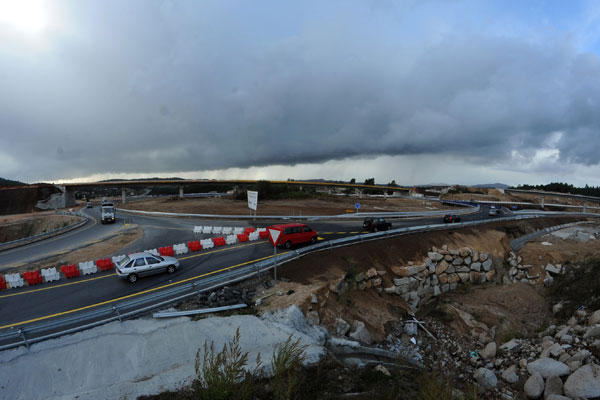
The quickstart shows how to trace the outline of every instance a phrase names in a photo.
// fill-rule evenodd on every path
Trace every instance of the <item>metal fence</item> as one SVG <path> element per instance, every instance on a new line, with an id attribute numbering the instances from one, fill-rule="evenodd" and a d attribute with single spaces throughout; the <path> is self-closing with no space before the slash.
<path id="1" fill-rule="evenodd" d="M 87 329 L 113 321 L 127 319 L 154 309 L 167 306 L 191 296 L 245 280 L 271 270 L 276 264 L 280 265 L 308 254 L 340 247 L 418 232 L 459 229 L 465 227 L 497 222 L 521 220 L 543 217 L 536 214 L 530 215 L 517 215 L 486 220 L 449 224 L 438 224 L 401 228 L 385 231 L 351 236 L 322 242 L 283 253 L 278 256 L 206 277 L 200 278 L 192 282 L 187 282 L 153 293 L 75 313 L 36 323 L 31 323 L 20 327 L 6 328 L 0 332 L 0 350 L 24 345 L 28 346 L 33 343 Z M 568 213 L 555 213 L 556 216 L 567 215 L 590 216 L 597 217 L 597 214 Z"/>

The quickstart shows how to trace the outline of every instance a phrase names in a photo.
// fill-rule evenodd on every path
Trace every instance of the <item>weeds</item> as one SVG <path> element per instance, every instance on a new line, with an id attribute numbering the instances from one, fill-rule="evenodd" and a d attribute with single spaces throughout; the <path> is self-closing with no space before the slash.
<path id="1" fill-rule="evenodd" d="M 280 345 L 274 352 L 272 358 L 273 378 L 272 378 L 274 398 L 280 400 L 287 400 L 291 399 L 298 389 L 299 384 L 301 383 L 302 363 L 305 359 L 305 351 L 308 345 L 301 345 L 300 339 L 293 341 L 291 334 L 286 341 Z"/>
<path id="2" fill-rule="evenodd" d="M 195 369 L 197 377 L 195 384 L 195 390 L 199 399 L 215 400 L 238 399 L 246 399 L 251 397 L 254 377 L 258 375 L 262 364 L 259 353 L 257 357 L 255 371 L 247 372 L 245 368 L 248 360 L 248 352 L 242 352 L 240 344 L 240 334 L 238 328 L 235 335 L 231 341 L 225 344 L 220 352 L 215 353 L 213 341 L 209 346 L 205 340 L 202 358 L 200 348 L 197 352 L 195 362 Z"/>

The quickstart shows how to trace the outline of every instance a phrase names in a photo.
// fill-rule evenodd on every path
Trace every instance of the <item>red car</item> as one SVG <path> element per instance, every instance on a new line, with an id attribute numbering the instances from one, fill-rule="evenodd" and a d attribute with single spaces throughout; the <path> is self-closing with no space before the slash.
<path id="1" fill-rule="evenodd" d="M 277 240 L 277 246 L 283 246 L 288 249 L 292 247 L 292 245 L 309 242 L 312 243 L 316 243 L 317 239 L 317 232 L 311 229 L 308 225 L 296 223 L 276 225 L 268 227 L 268 230 L 279 230 L 281 232 Z M 269 234 L 269 239 L 273 245 L 272 237 Z"/>

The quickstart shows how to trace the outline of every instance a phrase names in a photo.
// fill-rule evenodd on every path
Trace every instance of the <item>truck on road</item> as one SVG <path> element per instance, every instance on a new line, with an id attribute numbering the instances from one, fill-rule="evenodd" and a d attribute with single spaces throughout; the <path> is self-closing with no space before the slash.
<path id="1" fill-rule="evenodd" d="M 101 206 L 101 222 L 102 224 L 109 223 L 114 223 L 116 219 L 116 215 L 115 208 L 113 203 L 103 202 Z"/>

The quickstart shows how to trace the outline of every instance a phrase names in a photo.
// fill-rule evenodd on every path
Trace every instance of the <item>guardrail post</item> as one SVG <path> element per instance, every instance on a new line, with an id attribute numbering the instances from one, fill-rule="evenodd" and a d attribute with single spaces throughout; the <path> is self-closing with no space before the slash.
<path id="1" fill-rule="evenodd" d="M 29 349 L 29 344 L 27 339 L 25 335 L 25 333 L 23 329 L 19 329 L 18 331 L 25 344 L 27 349 Z"/>
<path id="2" fill-rule="evenodd" d="M 113 310 L 117 315 L 120 322 L 122 322 L 122 319 L 119 311 L 117 307 L 115 306 L 112 307 Z"/>

